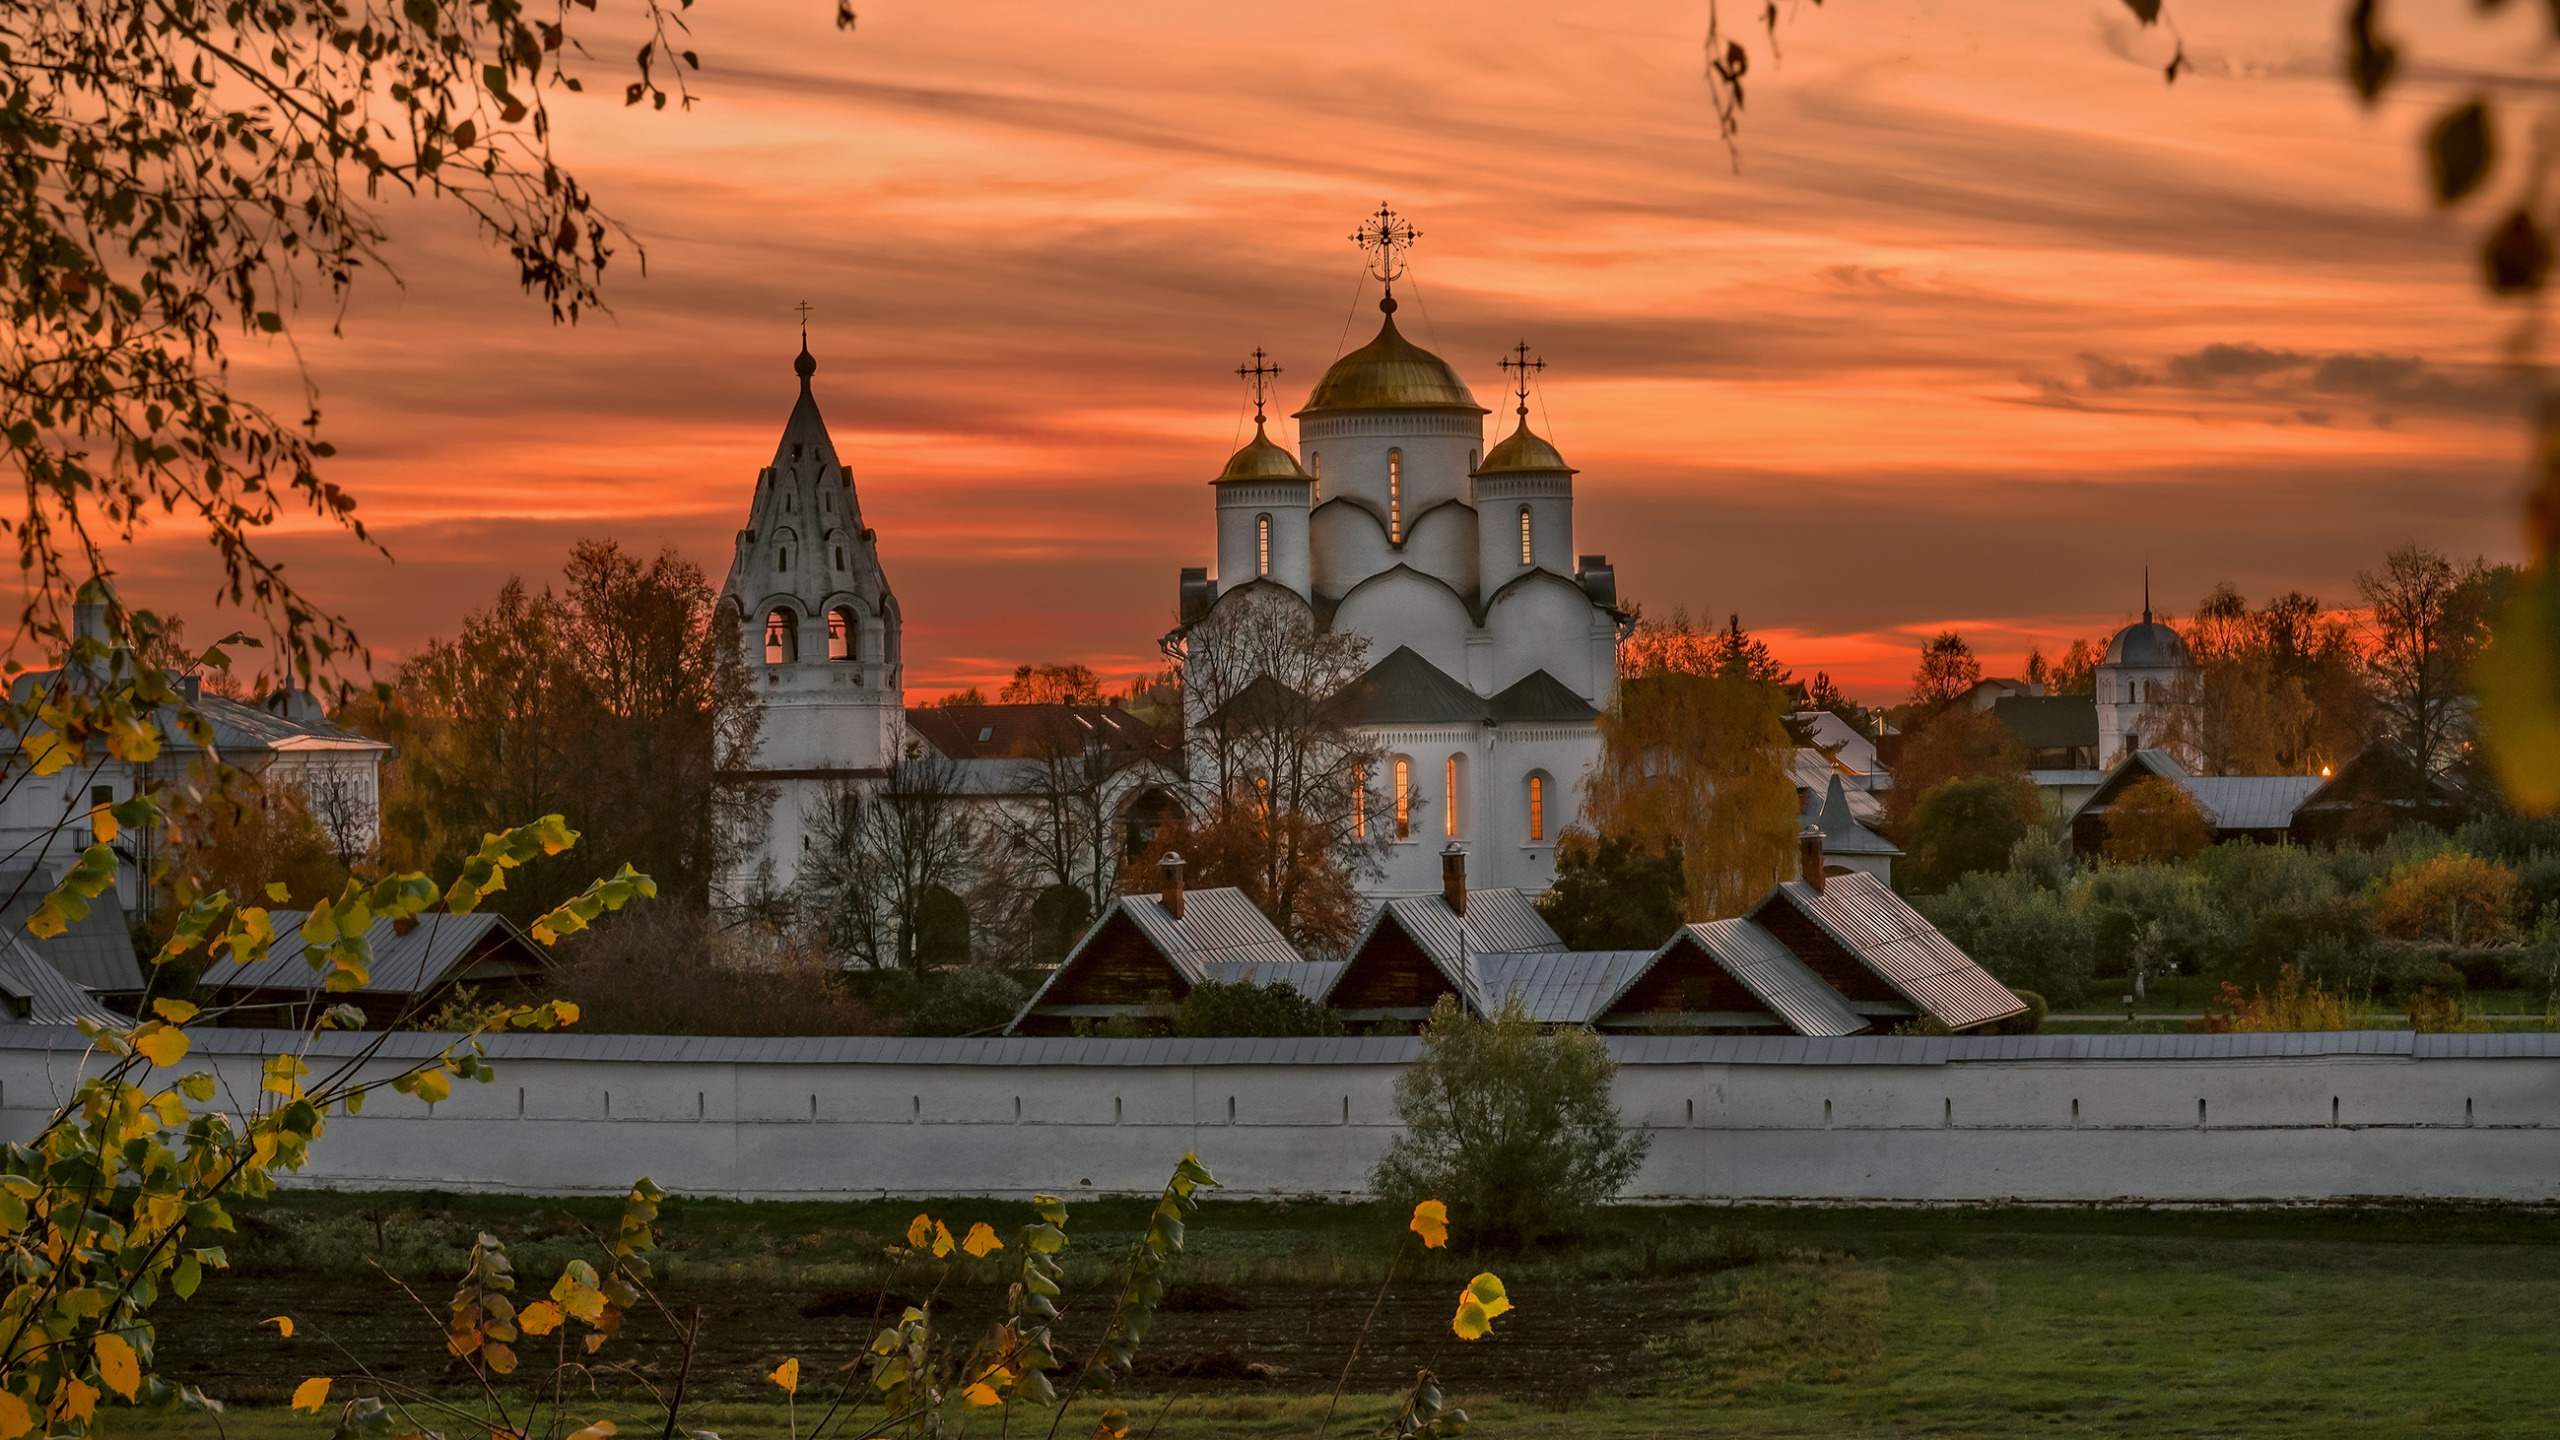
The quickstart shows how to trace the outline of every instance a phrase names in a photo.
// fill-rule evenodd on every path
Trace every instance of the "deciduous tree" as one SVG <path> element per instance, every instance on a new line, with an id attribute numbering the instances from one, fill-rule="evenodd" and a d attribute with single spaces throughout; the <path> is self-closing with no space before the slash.
<path id="1" fill-rule="evenodd" d="M 1680 854 L 1686 878 L 1683 912 L 1692 921 L 1736 915 L 1775 881 L 1793 871 L 1799 814 L 1790 768 L 1793 745 L 1783 723 L 1789 700 L 1781 687 L 1757 680 L 1660 671 L 1622 679 L 1616 700 L 1599 722 L 1603 752 L 1586 781 L 1584 820 L 1596 835 L 1621 839 L 1661 854 Z"/>
<path id="2" fill-rule="evenodd" d="M 2210 823 L 2184 788 L 2154 774 L 2132 783 L 2106 809 L 2104 853 L 2109 860 L 2128 865 L 2175 863 L 2190 859 L 2211 844 Z"/>

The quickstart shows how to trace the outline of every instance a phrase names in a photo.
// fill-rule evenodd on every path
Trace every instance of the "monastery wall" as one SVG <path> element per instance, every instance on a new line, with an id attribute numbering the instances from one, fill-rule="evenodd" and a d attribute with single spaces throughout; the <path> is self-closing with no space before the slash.
<path id="1" fill-rule="evenodd" d="M 1621 1112 L 1654 1137 L 1635 1195 L 1656 1200 L 1833 1202 L 2232 1203 L 2373 1198 L 2521 1202 L 2560 1200 L 2560 1036 L 2355 1033 L 2285 1036 L 1764 1039 L 1618 1038 Z M 1396 1130 L 1393 1087 L 1413 1040 L 714 1040 L 596 1036 L 508 1036 L 490 1042 L 496 1081 L 462 1084 L 436 1108 L 384 1090 L 357 1116 L 333 1116 L 301 1184 L 356 1188 L 615 1193 L 642 1174 L 677 1192 L 761 1198 L 1152 1193 L 1182 1153 L 1195 1150 L 1234 1196 L 1355 1195 Z M 0 1026 L 0 1130 L 23 1140 L 76 1084 L 84 1052 L 54 1027 Z M 230 1095 L 254 1094 L 260 1057 L 295 1038 L 265 1031 L 203 1031 L 186 1068 L 210 1062 Z M 315 1074 L 353 1053 L 363 1036 L 327 1035 L 310 1057 Z M 388 1074 L 399 1055 L 432 1051 L 433 1037 L 400 1035 L 369 1065 Z"/>

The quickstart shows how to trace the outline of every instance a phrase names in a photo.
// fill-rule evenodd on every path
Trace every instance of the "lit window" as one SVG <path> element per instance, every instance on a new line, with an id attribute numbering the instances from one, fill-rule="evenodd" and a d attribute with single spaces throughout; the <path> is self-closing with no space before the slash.
<path id="1" fill-rule="evenodd" d="M 1524 505 L 1520 507 L 1518 512 L 1520 565 L 1527 566 L 1532 564 L 1532 520 L 1530 507 Z"/>
<path id="2" fill-rule="evenodd" d="M 851 639 L 852 629 L 847 613 L 840 608 L 829 612 L 827 635 L 829 661 L 842 661 L 851 659 Z"/>
<path id="3" fill-rule="evenodd" d="M 1533 775 L 1528 778 L 1528 809 L 1529 839 L 1534 842 L 1544 840 L 1543 787 L 1543 776 Z"/>
<path id="4" fill-rule="evenodd" d="M 1309 472 L 1312 479 L 1320 480 L 1322 476 L 1322 465 L 1320 453 L 1311 453 L 1309 457 Z"/>
<path id="5" fill-rule="evenodd" d="M 1444 788 L 1446 799 L 1444 809 L 1444 834 L 1449 838 L 1456 838 L 1459 833 L 1458 797 L 1459 791 L 1459 758 L 1453 755 L 1445 763 Z"/>
<path id="6" fill-rule="evenodd" d="M 784 664 L 796 661 L 796 616 L 786 608 L 775 608 L 767 617 L 764 639 L 766 664 Z"/>
<path id="7" fill-rule="evenodd" d="M 1410 837 L 1411 782 L 1410 761 L 1400 757 L 1393 762 L 1393 794 L 1395 838 L 1402 840 Z"/>
<path id="8" fill-rule="evenodd" d="M 1366 813 L 1366 778 L 1365 767 L 1354 766 L 1351 773 L 1352 831 L 1355 839 L 1366 840 L 1367 836 Z"/>
<path id="9" fill-rule="evenodd" d="M 1389 475 L 1389 515 L 1391 544 L 1401 544 L 1401 449 L 1390 449 L 1388 453 Z"/>
<path id="10" fill-rule="evenodd" d="M 1269 576 L 1271 567 L 1271 517 L 1266 514 L 1257 517 L 1257 576 Z"/>

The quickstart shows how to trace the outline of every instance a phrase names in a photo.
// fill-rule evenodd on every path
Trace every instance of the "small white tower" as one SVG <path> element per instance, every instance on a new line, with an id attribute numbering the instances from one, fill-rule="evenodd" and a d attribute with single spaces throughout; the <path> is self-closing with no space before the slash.
<path id="1" fill-rule="evenodd" d="M 1288 450 L 1268 439 L 1264 412 L 1268 381 L 1281 373 L 1258 347 L 1251 365 L 1237 371 L 1250 379 L 1256 400 L 1256 436 L 1231 457 L 1215 481 L 1219 585 L 1224 592 L 1259 580 L 1285 587 L 1304 600 L 1313 600 L 1308 525 L 1314 482 Z"/>
<path id="2" fill-rule="evenodd" d="M 900 613 L 877 554 L 874 532 L 863 523 L 851 475 L 841 464 L 811 391 L 815 367 L 804 336 L 795 367 L 801 388 L 772 461 L 757 477 L 746 528 L 740 530 L 715 623 L 731 627 L 764 709 L 757 751 L 739 779 L 768 788 L 773 801 L 764 839 L 724 881 L 722 899 L 733 904 L 792 885 L 828 797 L 844 784 L 883 778 L 904 733 Z"/>
<path id="3" fill-rule="evenodd" d="M 2100 765 L 2110 767 L 2135 750 L 2159 747 L 2167 708 L 2182 702 L 2180 691 L 2194 667 L 2185 644 L 2174 628 L 2154 621 L 2146 575 L 2143 620 L 2116 633 L 2094 671 Z"/>

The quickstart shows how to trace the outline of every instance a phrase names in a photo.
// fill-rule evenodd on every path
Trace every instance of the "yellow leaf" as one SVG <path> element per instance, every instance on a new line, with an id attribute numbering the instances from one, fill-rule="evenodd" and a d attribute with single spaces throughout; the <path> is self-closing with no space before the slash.
<path id="1" fill-rule="evenodd" d="M 990 1226 L 984 1222 L 978 1222 L 970 1230 L 961 1247 L 973 1258 L 983 1258 L 989 1253 L 1004 1248 L 1002 1240 L 998 1239 Z"/>
<path id="2" fill-rule="evenodd" d="M 560 1025 L 573 1025 L 577 1023 L 581 1013 L 577 1003 L 561 1000 L 552 1002 L 556 1023 Z"/>
<path id="3" fill-rule="evenodd" d="M 167 998 L 159 998 L 152 1001 L 152 1009 L 157 1016 L 173 1024 L 182 1024 L 196 1015 L 199 1007 L 189 1002 Z"/>
<path id="4" fill-rule="evenodd" d="M 937 1221 L 933 1227 L 932 1250 L 933 1255 L 938 1258 L 947 1258 L 956 1247 L 954 1239 L 946 1225 Z"/>
<path id="5" fill-rule="evenodd" d="M 47 939 L 54 938 L 66 932 L 69 922 L 52 897 L 48 897 L 24 922 L 27 929 L 34 937 Z"/>
<path id="6" fill-rule="evenodd" d="M 291 1398 L 291 1408 L 296 1411 L 307 1411 L 316 1415 L 326 1403 L 331 1385 L 331 1377 L 313 1377 L 302 1382 L 295 1390 Z"/>
<path id="7" fill-rule="evenodd" d="M 1476 1302 L 1462 1296 L 1452 1323 L 1453 1332 L 1460 1340 L 1473 1341 L 1490 1334 L 1490 1319 Z"/>
<path id="8" fill-rule="evenodd" d="M 971 1385 L 963 1391 L 963 1398 L 973 1406 L 992 1407 L 1002 1403 L 1002 1397 L 994 1388 L 982 1381 Z"/>
<path id="9" fill-rule="evenodd" d="M 34 1427 L 33 1416 L 24 1401 L 15 1394 L 0 1392 L 0 1440 L 15 1440 L 29 1433 Z"/>
<path id="10" fill-rule="evenodd" d="M 923 1248 L 930 1242 L 933 1234 L 933 1222 L 928 1215 L 918 1214 L 911 1223 L 906 1232 L 907 1243 L 910 1247 Z"/>
<path id="11" fill-rule="evenodd" d="M 417 1073 L 414 1082 L 414 1093 L 428 1104 L 439 1103 L 450 1095 L 451 1082 L 447 1073 L 441 1068 L 432 1068 Z"/>
<path id="12" fill-rule="evenodd" d="M 768 1378 L 785 1390 L 788 1394 L 796 1395 L 800 1369 L 799 1363 L 796 1358 L 787 1358 Z"/>
<path id="13" fill-rule="evenodd" d="M 174 1066 L 185 1057 L 192 1045 L 186 1031 L 154 1021 L 137 1033 L 134 1042 L 135 1048 L 158 1067 Z"/>
<path id="14" fill-rule="evenodd" d="M 34 773 L 39 776 L 50 776 L 60 771 L 76 757 L 76 751 L 57 733 L 48 729 L 40 729 L 27 739 L 25 746 Z"/>
<path id="15" fill-rule="evenodd" d="M 1489 1317 L 1498 1316 L 1513 1308 L 1502 1283 L 1497 1276 L 1488 1272 L 1479 1274 L 1470 1283 L 1467 1293 L 1485 1308 Z"/>
<path id="16" fill-rule="evenodd" d="M 96 1388 L 76 1379 L 65 1380 L 57 1399 L 57 1408 L 64 1414 L 74 1419 L 86 1421 L 94 1415 L 95 1406 L 102 1393 Z"/>
<path id="17" fill-rule="evenodd" d="M 94 805 L 89 815 L 95 843 L 110 844 L 116 840 L 120 829 L 109 807 L 105 805 Z"/>
<path id="18" fill-rule="evenodd" d="M 1114 1407 L 1106 1410 L 1098 1420 L 1089 1440 L 1125 1440 L 1129 1427 L 1128 1415 L 1122 1408 Z"/>
<path id="19" fill-rule="evenodd" d="M 567 1440 L 612 1440 L 617 1432 L 616 1423 L 609 1421 L 599 1421 L 572 1433 Z"/>
<path id="20" fill-rule="evenodd" d="M 289 1338 L 294 1334 L 295 1323 L 290 1316 L 280 1315 L 268 1319 L 260 1323 L 275 1325 L 279 1327 L 280 1337 Z"/>
<path id="21" fill-rule="evenodd" d="M 518 1315 L 517 1323 L 525 1333 L 536 1336 L 547 1335 L 560 1326 L 564 1318 L 561 1308 L 553 1302 L 546 1300 L 527 1305 Z"/>
<path id="22" fill-rule="evenodd" d="M 482 1345 L 481 1358 L 491 1371 L 502 1376 L 512 1374 L 518 1367 L 518 1359 L 511 1347 L 494 1342 Z"/>
<path id="23" fill-rule="evenodd" d="M 1462 1292 L 1457 1310 L 1452 1322 L 1453 1332 L 1462 1340 L 1473 1341 L 1489 1334 L 1492 1320 L 1512 1308 L 1500 1280 L 1489 1272 L 1477 1275 Z"/>
<path id="24" fill-rule="evenodd" d="M 1443 1202 L 1436 1200 L 1426 1200 L 1416 1205 L 1408 1227 L 1420 1237 L 1425 1248 L 1437 1249 L 1445 1246 L 1447 1234 L 1447 1209 Z"/>
<path id="25" fill-rule="evenodd" d="M 100 1377 L 107 1387 L 129 1401 L 135 1399 L 141 1379 L 139 1359 L 129 1342 L 119 1335 L 110 1332 L 101 1334 L 96 1338 L 94 1349 Z"/>

